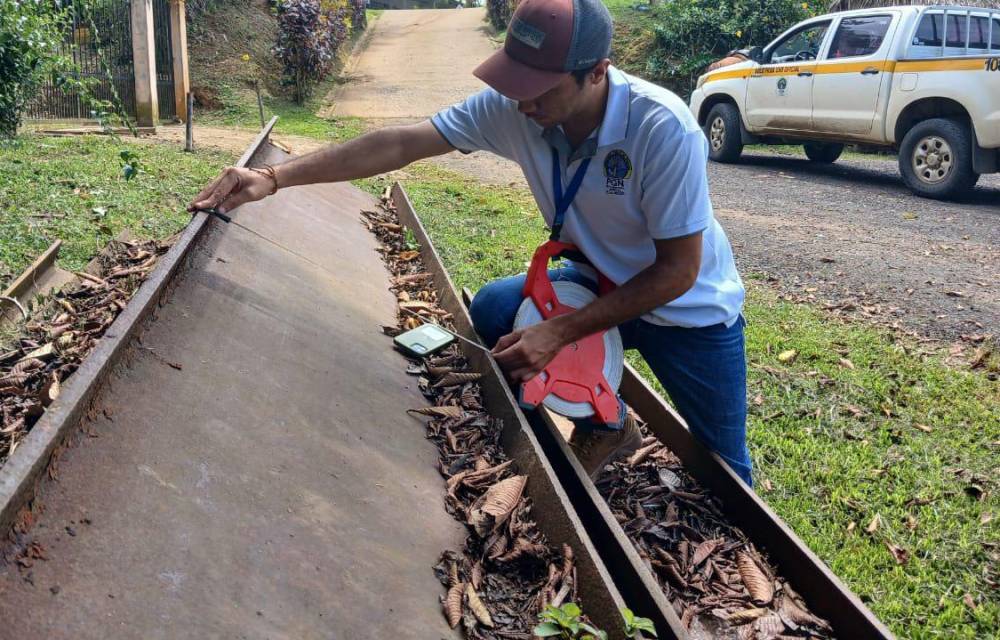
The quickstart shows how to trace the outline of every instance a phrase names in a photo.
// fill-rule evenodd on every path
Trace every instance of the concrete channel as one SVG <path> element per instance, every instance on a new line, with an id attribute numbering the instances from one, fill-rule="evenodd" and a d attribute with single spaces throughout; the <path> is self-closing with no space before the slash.
<path id="1" fill-rule="evenodd" d="M 436 468 L 436 449 L 406 410 L 426 403 L 380 326 L 394 323 L 396 308 L 375 239 L 360 222 L 360 211 L 376 206 L 370 195 L 345 184 L 285 189 L 275 197 L 240 208 L 233 218 L 310 259 L 308 263 L 238 228 L 198 214 L 60 396 L 0 472 L 3 524 L 9 535 L 0 572 L 0 638 L 454 638 L 438 604 L 442 589 L 432 570 L 442 550 L 461 548 L 466 531 L 443 508 L 444 484 Z M 580 595 L 601 625 L 613 626 L 623 602 L 523 417 L 503 416 L 509 423 L 508 452 L 526 474 L 540 527 L 553 544 L 568 543 L 575 550 Z M 240 162 L 246 166 L 282 162 L 288 156 L 268 143 L 266 129 Z M 45 551 L 27 568 L 12 560 L 30 543 Z"/>

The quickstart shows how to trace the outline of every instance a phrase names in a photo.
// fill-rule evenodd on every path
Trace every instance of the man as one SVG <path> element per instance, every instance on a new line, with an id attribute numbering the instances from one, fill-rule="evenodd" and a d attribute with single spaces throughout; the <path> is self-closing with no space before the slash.
<path id="1" fill-rule="evenodd" d="M 752 470 L 745 442 L 746 394 L 742 307 L 744 292 L 727 238 L 714 217 L 707 190 L 707 142 L 686 105 L 675 94 L 610 67 L 611 17 L 600 0 L 522 0 L 512 17 L 504 47 L 474 72 L 491 87 L 419 124 L 383 129 L 264 171 L 229 168 L 197 197 L 190 207 L 229 210 L 288 186 L 356 179 L 394 170 L 417 160 L 453 151 L 486 150 L 518 162 L 549 226 L 556 224 L 559 239 L 576 245 L 590 264 L 572 264 L 550 271 L 552 279 L 566 279 L 594 288 L 595 268 L 618 286 L 580 310 L 513 332 L 514 315 L 522 300 L 523 275 L 492 282 L 477 294 L 470 311 L 476 327 L 513 383 L 524 382 L 542 370 L 564 346 L 594 333 L 618 326 L 626 349 L 638 349 L 698 438 L 718 452 L 749 485 Z M 641 439 L 633 418 L 623 410 L 616 426 L 578 423 L 571 443 L 584 467 L 594 478 L 607 463 L 634 452 Z"/>

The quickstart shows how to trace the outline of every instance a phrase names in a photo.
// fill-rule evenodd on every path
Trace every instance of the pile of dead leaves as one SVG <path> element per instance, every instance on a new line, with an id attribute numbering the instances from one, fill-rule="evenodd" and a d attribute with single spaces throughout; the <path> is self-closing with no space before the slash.
<path id="1" fill-rule="evenodd" d="M 531 516 L 532 502 L 524 493 L 529 477 L 518 474 L 500 446 L 502 425 L 483 410 L 478 382 L 480 374 L 472 371 L 454 344 L 437 356 L 413 362 L 407 372 L 419 377 L 420 388 L 433 405 L 409 411 L 427 419 L 427 434 L 440 450 L 439 468 L 446 481 L 445 509 L 468 528 L 469 534 L 462 552 L 445 551 L 435 571 L 447 591 L 442 598 L 443 613 L 452 627 L 462 626 L 467 637 L 476 639 L 529 638 L 543 607 L 576 600 L 577 579 L 572 548 L 564 545 L 561 549 L 550 546 Z M 418 251 L 408 242 L 386 194 L 381 211 L 365 212 L 367 226 L 383 242 L 382 254 L 393 276 L 392 287 L 400 305 L 399 326 L 383 328 L 391 336 L 427 321 L 448 327 L 451 316 L 438 306 L 431 275 L 425 271 Z"/>
<path id="2" fill-rule="evenodd" d="M 78 279 L 44 301 L 24 324 L 19 336 L 6 341 L 0 352 L 0 465 L 7 460 L 46 409 L 58 396 L 62 385 L 77 369 L 117 317 L 154 267 L 158 259 L 170 247 L 170 242 L 159 243 L 154 241 L 137 243 L 116 240 L 109 245 L 85 272 L 78 273 Z"/>
<path id="3" fill-rule="evenodd" d="M 643 446 L 629 460 L 617 463 L 597 484 L 618 521 L 629 536 L 669 597 L 683 624 L 698 635 L 745 640 L 768 640 L 779 637 L 832 638 L 831 631 L 827 622 L 809 613 L 804 602 L 782 578 L 778 576 L 741 530 L 729 524 L 716 499 L 708 494 L 684 471 L 678 458 L 654 437 L 646 437 Z"/>

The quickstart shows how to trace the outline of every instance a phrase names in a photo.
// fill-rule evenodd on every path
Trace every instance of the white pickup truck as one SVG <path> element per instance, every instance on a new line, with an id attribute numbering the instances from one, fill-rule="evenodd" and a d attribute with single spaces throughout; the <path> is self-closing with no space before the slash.
<path id="1" fill-rule="evenodd" d="M 814 162 L 831 163 L 839 157 L 846 142 L 898 150 L 900 171 L 908 187 L 919 195 L 936 198 L 960 197 L 972 189 L 980 174 L 1000 171 L 1000 11 L 956 6 L 905 6 L 852 11 L 815 17 L 794 26 L 764 48 L 755 47 L 746 53 L 747 60 L 711 71 L 700 77 L 690 103 L 710 142 L 710 157 L 717 162 L 737 162 L 745 144 L 803 144 L 807 157 Z"/>

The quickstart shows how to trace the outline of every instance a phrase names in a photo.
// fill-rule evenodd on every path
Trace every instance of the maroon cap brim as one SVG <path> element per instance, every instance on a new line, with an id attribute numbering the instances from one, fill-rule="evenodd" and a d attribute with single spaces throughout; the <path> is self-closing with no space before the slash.
<path id="1" fill-rule="evenodd" d="M 533 100 L 550 90 L 569 74 L 566 72 L 541 70 L 521 63 L 509 56 L 504 49 L 500 49 L 475 69 L 473 74 L 504 96 L 517 101 Z"/>

